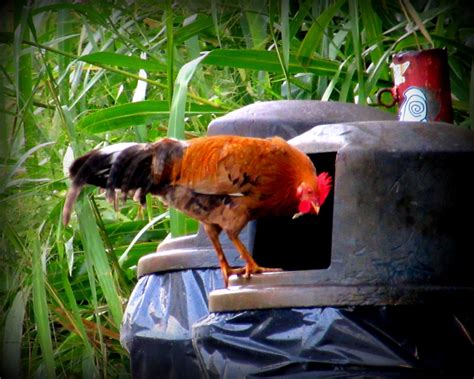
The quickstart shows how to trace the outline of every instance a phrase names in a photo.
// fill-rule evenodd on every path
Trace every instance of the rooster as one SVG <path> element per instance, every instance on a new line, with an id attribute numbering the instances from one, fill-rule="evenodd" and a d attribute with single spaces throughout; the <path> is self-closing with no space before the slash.
<path id="1" fill-rule="evenodd" d="M 265 139 L 234 136 L 212 136 L 183 141 L 165 138 L 153 143 L 122 143 L 91 151 L 75 160 L 69 170 L 72 183 L 67 195 L 63 212 L 63 223 L 68 224 L 74 203 L 84 185 L 91 184 L 105 189 L 106 199 L 116 204 L 119 189 L 124 202 L 130 194 L 143 205 L 147 193 L 158 195 L 162 201 L 201 222 L 217 254 L 226 287 L 231 274 L 243 275 L 247 278 L 256 273 L 279 271 L 279 269 L 260 267 L 239 238 L 239 234 L 250 220 L 271 216 L 289 216 L 298 217 L 305 214 L 318 214 L 332 186 L 332 178 L 325 172 L 318 175 L 310 159 L 302 152 L 279 137 Z M 219 240 L 219 235 L 224 230 L 244 261 L 246 266 L 240 268 L 230 267 Z"/>

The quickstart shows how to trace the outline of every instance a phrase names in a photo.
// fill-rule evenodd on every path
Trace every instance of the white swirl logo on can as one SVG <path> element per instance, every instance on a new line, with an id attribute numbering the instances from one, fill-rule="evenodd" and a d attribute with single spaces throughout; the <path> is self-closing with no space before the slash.
<path id="1" fill-rule="evenodd" d="M 426 97 L 422 90 L 416 87 L 410 87 L 403 94 L 404 98 L 404 102 L 401 106 L 399 113 L 399 121 L 417 121 L 426 122 L 427 120 L 428 109 L 427 108 L 428 102 Z"/>

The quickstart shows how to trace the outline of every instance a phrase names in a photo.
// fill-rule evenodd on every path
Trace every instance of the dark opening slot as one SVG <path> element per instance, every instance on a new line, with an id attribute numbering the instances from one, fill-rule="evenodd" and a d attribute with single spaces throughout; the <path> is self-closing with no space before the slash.
<path id="1" fill-rule="evenodd" d="M 267 218 L 257 220 L 255 224 L 255 237 L 253 255 L 258 264 L 265 267 L 276 267 L 288 270 L 324 269 L 329 267 L 331 259 L 332 230 L 334 201 L 334 186 L 321 209 L 318 216 L 312 215 L 302 216 L 294 220 L 290 217 L 280 218 Z M 310 158 L 317 168 L 318 173 L 329 172 L 334 181 L 335 175 L 335 168 L 336 152 L 327 153 L 309 154 Z"/>

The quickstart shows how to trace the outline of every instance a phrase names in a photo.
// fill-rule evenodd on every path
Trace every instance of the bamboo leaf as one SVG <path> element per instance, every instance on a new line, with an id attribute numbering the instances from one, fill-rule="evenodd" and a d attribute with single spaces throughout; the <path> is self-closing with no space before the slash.
<path id="1" fill-rule="evenodd" d="M 307 15 L 313 4 L 313 0 L 305 0 L 299 7 L 297 12 L 295 16 L 291 19 L 290 24 L 289 39 L 291 42 L 291 39 L 295 36 L 297 32 L 301 27 Z"/>
<path id="2" fill-rule="evenodd" d="M 403 4 L 404 5 L 407 12 L 412 19 L 415 23 L 427 41 L 430 43 L 431 47 L 435 47 L 432 39 L 419 15 L 409 0 L 402 0 Z"/>
<path id="3" fill-rule="evenodd" d="M 106 224 L 105 229 L 109 242 L 118 248 L 120 248 L 122 244 L 129 244 L 137 234 L 147 223 L 144 219 L 139 221 L 133 221 L 115 222 L 111 224 Z M 142 237 L 142 241 L 158 241 L 164 239 L 166 236 L 166 230 L 164 225 L 157 228 L 153 228 L 152 230 L 148 230 Z M 115 254 L 118 251 L 114 248 Z"/>
<path id="4" fill-rule="evenodd" d="M 93 21 L 98 24 L 103 24 L 107 23 L 105 15 L 98 12 L 92 6 L 75 3 L 64 3 L 54 4 L 36 8 L 32 12 L 35 16 L 42 13 L 51 11 L 68 10 L 73 10 L 77 12 L 85 15 L 89 19 Z"/>
<path id="5" fill-rule="evenodd" d="M 392 48 L 388 48 L 379 59 L 376 63 L 371 72 L 366 82 L 366 93 L 371 93 L 376 87 L 376 85 L 379 79 L 382 75 L 384 70 L 384 67 L 386 67 L 386 63 L 390 54 L 393 52 Z"/>
<path id="6" fill-rule="evenodd" d="M 46 369 L 47 378 L 56 378 L 53 350 L 48 311 L 48 304 L 46 296 L 45 278 L 45 274 L 43 270 L 41 249 L 40 242 L 35 233 L 32 232 L 29 239 L 32 243 L 32 262 L 33 284 L 32 288 L 33 302 L 34 318 L 38 333 L 38 339 Z"/>
<path id="7" fill-rule="evenodd" d="M 30 157 L 37 151 L 43 148 L 44 147 L 49 146 L 55 143 L 56 142 L 47 142 L 40 144 L 33 147 L 26 152 L 21 156 L 13 167 L 8 174 L 1 178 L 0 185 L 0 193 L 2 193 L 8 185 L 9 182 L 15 173 L 23 164 Z"/>
<path id="8" fill-rule="evenodd" d="M 288 19 L 289 7 L 288 1 L 284 0 L 280 0 L 280 11 L 278 15 L 278 4 L 277 0 L 271 0 L 269 3 L 270 31 L 277 55 L 286 83 L 290 83 L 290 78 L 288 70 L 289 62 L 289 51 L 290 47 L 289 34 L 289 23 Z M 280 20 L 281 40 L 281 49 L 275 35 L 273 25 L 276 25 L 278 19 Z M 292 91 L 285 91 L 288 100 L 290 98 Z M 282 95 L 284 90 L 282 85 L 281 90 Z"/>
<path id="9" fill-rule="evenodd" d="M 168 100 L 171 108 L 171 102 L 173 97 L 174 77 L 174 51 L 175 45 L 174 45 L 173 22 L 173 15 L 172 0 L 165 0 L 165 11 L 164 11 L 166 30 L 166 44 L 167 42 L 166 50 L 167 72 L 167 80 Z"/>
<path id="10" fill-rule="evenodd" d="M 184 139 L 184 122 L 188 84 L 198 66 L 207 54 L 204 54 L 199 57 L 185 64 L 180 70 L 176 78 L 170 112 L 169 116 L 168 137 L 180 139 Z"/>
<path id="11" fill-rule="evenodd" d="M 356 66 L 355 62 L 352 57 L 348 57 L 353 59 L 350 62 L 344 81 L 342 84 L 339 97 L 339 101 L 343 102 L 347 102 L 349 99 L 349 92 L 351 88 L 352 82 L 353 84 L 353 77 L 355 72 Z"/>
<path id="12" fill-rule="evenodd" d="M 282 49 L 284 66 L 286 71 L 288 71 L 289 62 L 290 48 L 290 39 L 289 12 L 289 0 L 281 0 L 281 29 Z"/>
<path id="13" fill-rule="evenodd" d="M 350 59 L 351 58 L 347 58 L 344 62 L 342 62 L 339 68 L 339 69 L 333 77 L 327 87 L 321 98 L 321 101 L 327 101 L 329 100 L 332 93 L 339 78 L 341 72 L 344 67 Z"/>
<path id="14" fill-rule="evenodd" d="M 222 47 L 220 36 L 219 26 L 217 14 L 217 8 L 216 4 L 217 0 L 211 0 L 211 6 L 212 20 L 214 28 L 217 38 L 219 47 Z"/>
<path id="15" fill-rule="evenodd" d="M 168 137 L 180 139 L 184 139 L 185 121 L 184 123 L 186 101 L 187 97 L 188 85 L 195 71 L 201 62 L 206 58 L 207 54 L 202 54 L 201 56 L 189 62 L 182 67 L 178 73 L 175 83 L 169 118 L 168 133 L 167 132 Z M 184 235 L 186 231 L 186 225 L 184 216 L 175 209 L 170 209 L 170 214 L 171 234 L 174 236 Z"/>
<path id="16" fill-rule="evenodd" d="M 139 231 L 130 244 L 121 256 L 120 255 L 119 262 L 120 266 L 123 266 L 127 259 L 128 259 L 128 255 L 130 251 L 135 245 L 143 235 L 146 232 L 153 226 L 169 216 L 169 212 L 165 212 L 154 218 L 149 222 Z"/>
<path id="17" fill-rule="evenodd" d="M 349 12 L 351 20 L 351 29 L 352 39 L 354 47 L 354 55 L 357 68 L 357 73 L 358 83 L 357 88 L 358 90 L 357 103 L 362 105 L 366 105 L 365 85 L 364 76 L 364 66 L 362 54 L 361 38 L 360 34 L 359 21 L 359 11 L 358 0 L 349 0 Z"/>
<path id="18" fill-rule="evenodd" d="M 318 47 L 321 41 L 323 35 L 326 29 L 330 22 L 339 10 L 343 4 L 344 4 L 345 0 L 337 0 L 334 4 L 326 9 L 313 23 L 302 42 L 299 49 L 298 48 L 297 58 L 305 62 L 310 58 L 312 54 Z"/>
<path id="19" fill-rule="evenodd" d="M 176 46 L 195 36 L 204 31 L 213 27 L 214 25 L 212 17 L 207 16 L 203 15 L 199 15 L 195 21 L 187 25 L 182 27 L 175 33 L 173 38 L 174 40 L 174 45 Z"/>
<path id="20" fill-rule="evenodd" d="M 102 240 L 98 231 L 91 207 L 87 200 L 86 196 L 81 196 L 76 205 L 76 209 L 77 213 L 87 260 L 92 263 L 95 272 L 105 297 L 113 320 L 116 328 L 119 328 L 122 318 L 122 307 L 118 289 L 117 289 L 112 272 Z"/>
<path id="21" fill-rule="evenodd" d="M 14 79 L 18 106 L 20 111 L 19 115 L 22 121 L 23 134 L 25 141 L 25 148 L 30 149 L 38 143 L 39 139 L 39 131 L 33 113 L 32 103 L 34 86 L 33 87 L 32 64 L 32 52 L 27 49 L 22 49 L 22 43 L 23 39 L 29 39 L 31 35 L 29 27 L 30 8 L 26 6 L 21 8 L 21 20 L 15 31 L 13 44 L 15 60 L 15 75 Z"/>
<path id="22" fill-rule="evenodd" d="M 151 253 L 156 252 L 157 247 L 161 241 L 165 239 L 168 233 L 166 233 L 162 239 L 158 239 L 151 242 L 139 242 L 134 244 L 133 248 L 128 251 L 126 256 L 122 259 L 121 266 L 124 270 L 127 269 L 133 269 L 137 265 L 140 258 L 146 255 Z M 120 258 L 129 247 L 129 245 L 125 245 L 123 246 L 116 246 L 115 251 Z"/>
<path id="23" fill-rule="evenodd" d="M 137 71 L 141 69 L 151 71 L 166 72 L 166 65 L 162 63 L 152 59 L 150 60 L 142 59 L 138 57 L 108 52 L 97 52 L 87 55 L 83 55 L 78 58 L 80 61 L 92 64 L 101 65 L 106 65 L 115 66 L 128 69 L 137 70 Z"/>
<path id="24" fill-rule="evenodd" d="M 138 79 L 136 87 L 133 94 L 132 101 L 134 103 L 146 100 L 147 82 Z M 146 142 L 147 138 L 147 130 L 146 125 L 134 125 L 135 134 L 137 142 Z M 147 72 L 143 69 L 139 69 L 139 77 L 147 77 Z M 146 53 L 141 53 L 141 59 L 146 59 Z"/>
<path id="25" fill-rule="evenodd" d="M 73 242 L 73 238 L 70 238 L 69 240 L 65 242 L 64 251 L 66 255 L 68 270 L 69 274 L 72 275 L 72 271 L 74 266 L 74 255 Z"/>
<path id="26" fill-rule="evenodd" d="M 77 106 L 77 104 L 87 96 L 87 95 L 96 85 L 102 78 L 105 74 L 106 72 L 105 70 L 101 70 L 90 80 L 85 85 L 80 93 L 71 102 L 70 108 L 72 109 Z M 80 78 L 80 76 L 78 76 L 78 81 Z M 82 66 L 81 69 L 82 71 Z"/>
<path id="27" fill-rule="evenodd" d="M 94 378 L 98 376 L 98 373 L 94 364 L 94 352 L 86 332 L 83 322 L 81 318 L 79 309 L 75 295 L 67 274 L 66 270 L 61 270 L 62 288 L 65 291 L 69 306 L 72 310 L 72 312 L 67 310 L 61 299 L 51 285 L 47 286 L 51 296 L 60 307 L 55 309 L 55 313 L 60 315 L 66 319 L 70 325 L 69 329 L 81 337 L 84 351 L 83 356 L 83 363 L 82 367 L 84 372 L 84 376 L 88 378 Z"/>
<path id="28" fill-rule="evenodd" d="M 110 107 L 102 110 L 96 111 L 82 118 L 77 124 L 77 128 L 81 130 L 86 130 L 91 133 L 99 133 L 132 126 L 141 125 L 145 125 L 157 120 L 169 118 L 170 114 L 169 105 L 167 101 L 163 101 L 145 100 L 140 102 L 124 104 Z M 185 115 L 190 116 L 201 114 L 221 114 L 226 113 L 222 110 L 218 110 L 213 107 L 193 103 L 189 105 L 188 110 L 184 110 L 183 120 Z"/>
<path id="29" fill-rule="evenodd" d="M 197 35 L 190 35 L 184 42 L 184 47 L 187 51 L 187 55 L 190 59 L 194 59 L 200 55 L 201 50 L 201 46 L 199 42 L 199 36 Z M 198 16 L 199 15 L 195 14 L 183 20 L 183 27 L 187 27 L 191 24 L 193 24 Z M 176 45 L 176 41 L 175 39 L 175 43 Z"/>
<path id="30" fill-rule="evenodd" d="M 15 297 L 11 306 L 6 315 L 4 327 L 4 331 L 2 351 L 2 359 L 4 375 L 9 378 L 21 378 L 21 347 L 23 332 L 23 325 L 25 313 L 26 301 L 29 295 L 30 289 L 26 287 L 18 292 Z"/>
<path id="31" fill-rule="evenodd" d="M 7 159 L 10 155 L 10 143 L 9 145 L 11 135 L 12 127 L 9 123 L 6 122 L 7 118 L 6 117 L 6 90 L 4 80 L 4 75 L 0 75 L 0 124 L 3 127 L 0 127 L 0 159 Z"/>
<path id="32" fill-rule="evenodd" d="M 203 63 L 221 66 L 257 70 L 261 70 L 271 72 L 282 72 L 282 68 L 276 52 L 272 51 L 258 50 L 248 50 L 221 49 L 215 50 L 208 53 Z M 296 56 L 290 54 L 289 73 L 311 72 L 320 75 L 325 75 L 330 76 L 337 72 L 339 66 L 339 62 L 321 58 L 307 60 L 305 66 L 297 61 Z"/>
<path id="33" fill-rule="evenodd" d="M 241 26 L 244 30 L 244 34 L 246 42 L 246 47 L 254 49 L 263 49 L 267 39 L 267 35 L 268 17 L 264 14 L 265 2 L 243 1 L 245 10 L 244 15 L 241 19 Z"/>
<path id="34" fill-rule="evenodd" d="M 62 9 L 58 11 L 57 22 L 58 25 L 57 30 L 57 35 L 58 45 L 59 49 L 68 53 L 72 51 L 72 46 L 73 41 L 67 37 L 72 31 L 72 25 L 71 14 L 68 9 Z M 63 76 L 62 80 L 58 80 L 59 92 L 60 98 L 63 104 L 67 104 L 69 99 L 70 84 L 67 76 Z M 66 56 L 58 56 L 58 66 L 59 72 L 68 73 L 68 66 L 70 62 L 70 58 Z"/>
<path id="35" fill-rule="evenodd" d="M 372 62 L 379 62 L 381 59 L 384 52 L 383 47 L 383 36 L 381 24 L 381 21 L 376 12 L 373 11 L 372 0 L 359 0 L 361 12 L 361 17 L 366 35 L 366 44 L 371 45 L 370 54 Z M 389 78 L 387 64 L 380 67 L 382 71 L 380 74 L 385 80 Z"/>

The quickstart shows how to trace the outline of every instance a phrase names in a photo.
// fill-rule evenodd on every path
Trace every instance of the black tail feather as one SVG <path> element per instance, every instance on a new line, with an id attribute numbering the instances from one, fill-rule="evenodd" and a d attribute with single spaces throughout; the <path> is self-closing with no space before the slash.
<path id="1" fill-rule="evenodd" d="M 123 176 L 125 171 L 128 166 L 133 160 L 137 154 L 143 150 L 143 144 L 138 144 L 133 146 L 129 147 L 124 150 L 118 155 L 114 161 L 112 166 L 110 172 L 106 185 L 106 197 L 110 202 L 115 196 L 115 189 L 120 189 L 122 184 Z"/>
<path id="2" fill-rule="evenodd" d="M 111 160 L 109 155 L 105 155 L 100 152 L 100 150 L 94 150 L 79 158 L 71 165 L 69 172 L 74 185 L 82 185 L 89 184 L 104 188 L 106 183 L 108 173 L 111 166 Z"/>
<path id="3" fill-rule="evenodd" d="M 148 148 L 139 153 L 133 158 L 125 169 L 123 175 L 121 186 L 121 190 L 122 194 L 126 196 L 127 192 L 131 190 L 135 190 L 139 188 L 142 188 L 144 184 L 146 184 L 147 180 L 150 176 L 151 168 L 151 164 L 153 151 L 150 144 Z"/>
<path id="4" fill-rule="evenodd" d="M 66 225 L 69 221 L 72 211 L 73 206 L 84 185 L 89 184 L 104 188 L 106 184 L 111 165 L 111 156 L 100 152 L 99 150 L 93 150 L 74 161 L 69 170 L 70 176 L 72 183 L 71 187 L 67 195 L 63 211 L 63 223 Z"/>
<path id="5" fill-rule="evenodd" d="M 116 159 L 121 154 L 121 150 L 113 150 L 109 152 L 108 148 L 100 150 L 94 150 L 76 159 L 69 168 L 69 172 L 72 183 L 67 195 L 63 211 L 63 223 L 66 225 L 69 221 L 72 211 L 73 206 L 84 185 L 89 184 L 105 189 Z"/>
<path id="6" fill-rule="evenodd" d="M 91 184 L 106 189 L 106 199 L 112 202 L 116 202 L 116 190 L 120 189 L 122 193 L 122 200 L 125 201 L 130 191 L 141 204 L 145 203 L 147 193 L 158 193 L 163 185 L 170 182 L 174 166 L 180 163 L 186 148 L 186 144 L 172 139 L 164 139 L 152 144 L 134 144 L 112 145 L 101 150 L 94 150 L 77 159 L 70 167 L 70 176 L 72 180 L 72 184 L 67 196 L 63 212 L 63 223 L 68 224 L 71 215 L 73 206 L 84 185 Z"/>

